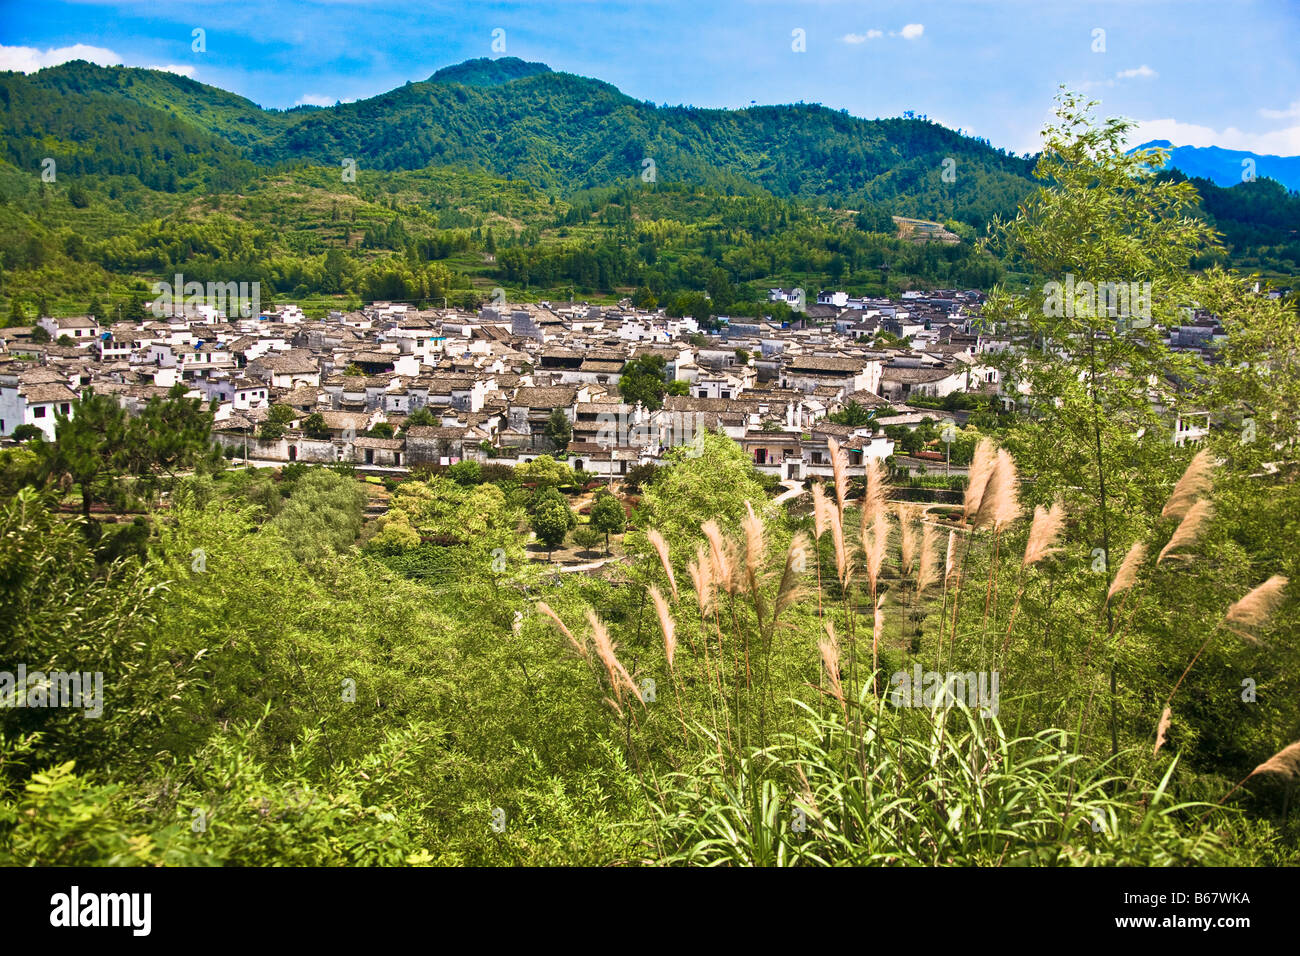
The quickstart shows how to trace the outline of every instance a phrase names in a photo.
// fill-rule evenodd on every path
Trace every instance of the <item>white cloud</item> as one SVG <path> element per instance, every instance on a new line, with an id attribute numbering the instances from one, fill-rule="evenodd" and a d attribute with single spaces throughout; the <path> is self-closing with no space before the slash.
<path id="1" fill-rule="evenodd" d="M 869 29 L 863 33 L 848 33 L 841 38 L 842 42 L 850 44 L 859 44 L 885 36 L 884 31 L 877 29 Z M 916 39 L 922 36 L 924 29 L 923 24 L 908 24 L 900 31 L 890 31 L 889 36 L 894 37 L 901 37 L 908 40 Z"/>
<path id="2" fill-rule="evenodd" d="M 305 94 L 296 101 L 295 106 L 300 106 L 304 105 L 326 107 L 332 106 L 338 103 L 349 103 L 354 102 L 354 99 L 348 98 L 341 99 L 337 97 L 333 97 L 320 94 Z"/>
<path id="3" fill-rule="evenodd" d="M 1292 102 L 1288 108 L 1280 110 L 1275 110 L 1266 108 L 1262 108 L 1258 111 L 1260 116 L 1265 118 L 1272 119 L 1300 118 L 1300 100 Z"/>
<path id="4" fill-rule="evenodd" d="M 1216 146 L 1227 149 L 1248 151 L 1260 154 L 1286 156 L 1300 155 L 1300 125 L 1262 133 L 1245 132 L 1234 127 L 1228 127 L 1220 131 L 1208 127 L 1167 118 L 1140 121 L 1134 131 L 1130 133 L 1130 142 L 1134 145 L 1156 139 L 1166 140 L 1177 146 Z"/>
<path id="5" fill-rule="evenodd" d="M 124 58 L 110 49 L 83 44 L 43 50 L 33 47 L 0 45 L 0 70 L 9 70 L 29 73 L 75 60 L 84 60 L 103 66 L 124 65 Z M 142 68 L 174 73 L 193 78 L 196 72 L 196 67 L 188 65 L 169 64 L 165 65 L 147 65 Z"/>
<path id="6" fill-rule="evenodd" d="M 151 65 L 144 67 L 145 69 L 156 70 L 172 73 L 192 78 L 194 78 L 196 71 L 196 67 L 188 65 L 183 65 L 170 64 L 166 65 Z"/>
<path id="7" fill-rule="evenodd" d="M 108 49 L 81 44 L 76 44 L 71 46 L 48 49 L 43 51 L 33 47 L 0 45 L 0 69 L 29 73 L 47 67 L 79 59 L 86 60 L 103 66 L 118 65 L 122 64 L 122 57 Z"/>
<path id="8" fill-rule="evenodd" d="M 1116 78 L 1120 79 L 1143 78 L 1154 78 L 1159 74 L 1147 65 L 1144 64 L 1137 68 L 1124 70 L 1117 72 Z"/>
<path id="9" fill-rule="evenodd" d="M 1092 90 L 1113 88 L 1118 85 L 1117 81 L 1138 78 L 1153 78 L 1159 76 L 1158 72 L 1144 64 L 1136 68 L 1118 71 L 1113 78 L 1102 80 L 1090 80 L 1078 84 L 1078 92 L 1087 92 Z"/>

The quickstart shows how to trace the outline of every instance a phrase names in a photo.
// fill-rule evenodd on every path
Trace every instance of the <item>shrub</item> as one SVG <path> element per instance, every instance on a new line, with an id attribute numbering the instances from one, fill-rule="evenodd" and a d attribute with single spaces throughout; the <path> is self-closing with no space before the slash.
<path id="1" fill-rule="evenodd" d="M 469 487 L 483 483 L 482 467 L 478 461 L 466 460 L 449 466 L 446 472 L 447 476 L 463 487 Z"/>

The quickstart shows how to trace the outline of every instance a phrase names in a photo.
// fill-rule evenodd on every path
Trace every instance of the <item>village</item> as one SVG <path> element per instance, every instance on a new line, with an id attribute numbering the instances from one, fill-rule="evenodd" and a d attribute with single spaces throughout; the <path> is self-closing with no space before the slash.
<path id="1" fill-rule="evenodd" d="M 450 466 L 462 461 L 515 464 L 544 453 L 566 460 L 576 473 L 614 480 L 639 464 L 658 463 L 673 446 L 689 445 L 703 429 L 721 432 L 739 443 L 759 471 L 789 483 L 830 474 L 829 439 L 847 449 L 853 466 L 870 457 L 889 459 L 897 472 L 956 474 L 948 448 L 896 448 L 899 429 L 939 428 L 947 439 L 969 424 L 971 398 L 1011 409 L 1017 397 L 991 360 L 1010 343 L 978 321 L 983 294 L 977 291 L 907 292 L 897 299 L 855 299 L 842 292 L 821 292 L 805 305 L 803 290 L 772 289 L 768 298 L 800 307 L 791 323 L 720 317 L 716 331 L 703 332 L 696 321 L 620 305 L 556 304 L 485 305 L 477 314 L 380 302 L 312 321 L 295 305 L 278 305 L 240 318 L 209 306 L 156 301 L 146 322 L 100 325 L 94 316 L 43 317 L 37 326 L 0 330 L 0 437 L 55 439 L 56 413 L 67 415 L 84 389 L 114 396 L 129 413 L 181 382 L 214 410 L 213 437 L 233 460 L 262 466 L 291 462 L 354 464 L 361 471 L 399 476 L 418 466 Z M 1165 334 L 1173 348 L 1211 349 L 1218 329 L 1204 315 Z M 620 382 L 630 365 L 662 371 L 662 386 L 631 402 Z M 1175 444 L 1204 437 L 1208 412 L 1181 410 L 1169 414 Z M 1152 402 L 1163 403 L 1167 393 L 1153 382 Z"/>

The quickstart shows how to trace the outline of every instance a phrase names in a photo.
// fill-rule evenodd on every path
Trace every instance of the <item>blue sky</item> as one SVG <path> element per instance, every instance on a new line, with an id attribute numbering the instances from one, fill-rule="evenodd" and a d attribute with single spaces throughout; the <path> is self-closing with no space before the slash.
<path id="1" fill-rule="evenodd" d="M 1300 0 L 1115 0 L 955 0 L 905 3 L 845 0 L 545 0 L 378 2 L 371 0 L 288 0 L 284 2 L 124 2 L 120 0 L 0 0 L 0 69 L 32 70 L 79 56 L 99 62 L 172 69 L 271 107 L 365 98 L 474 56 L 493 56 L 493 30 L 504 30 L 505 54 L 608 81 L 637 99 L 733 108 L 757 103 L 817 102 L 864 117 L 897 116 L 909 109 L 1017 152 L 1034 150 L 1059 83 L 1086 91 L 1103 103 L 1102 111 L 1142 122 L 1132 144 L 1159 137 L 1181 145 L 1214 146 L 1300 156 Z M 204 29 L 206 52 L 193 51 L 193 29 Z"/>

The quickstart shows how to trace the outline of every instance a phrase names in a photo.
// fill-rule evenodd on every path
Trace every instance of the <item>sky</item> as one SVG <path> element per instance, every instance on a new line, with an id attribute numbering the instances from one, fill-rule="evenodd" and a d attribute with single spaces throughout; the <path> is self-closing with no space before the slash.
<path id="1" fill-rule="evenodd" d="M 863 0 L 428 0 L 312 0 L 199 2 L 195 0 L 0 0 L 0 69 L 30 71 L 71 59 L 165 69 L 238 93 L 263 106 L 326 105 L 373 96 L 469 58 L 508 55 L 606 81 L 637 99 L 662 104 L 736 108 L 756 104 L 819 103 L 869 119 L 914 112 L 1017 153 L 1036 151 L 1058 87 L 1063 84 L 1102 102 L 1100 113 L 1138 120 L 1130 145 L 1154 139 L 1280 155 L 1300 154 L 1300 0 L 946 0 L 942 2 Z"/>

